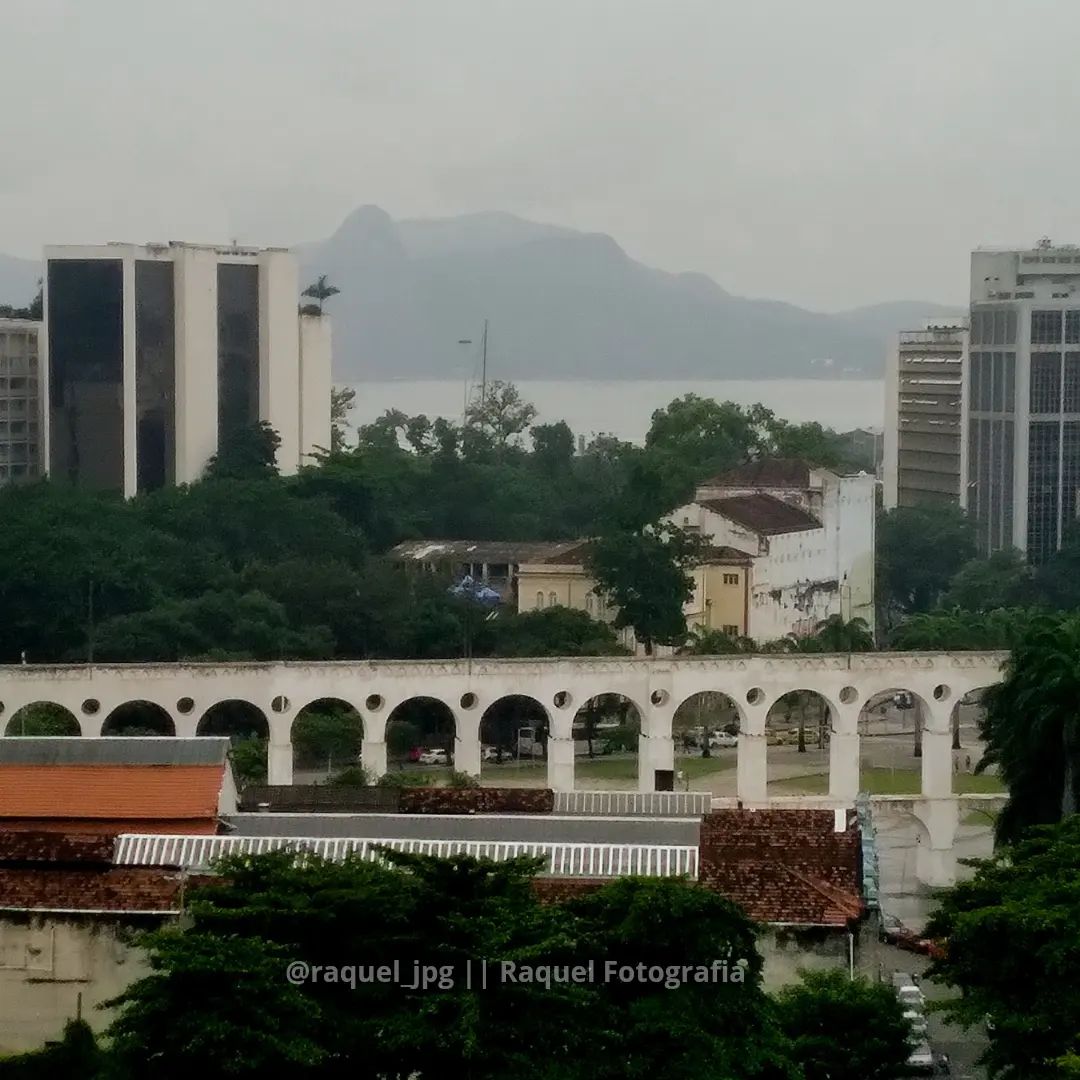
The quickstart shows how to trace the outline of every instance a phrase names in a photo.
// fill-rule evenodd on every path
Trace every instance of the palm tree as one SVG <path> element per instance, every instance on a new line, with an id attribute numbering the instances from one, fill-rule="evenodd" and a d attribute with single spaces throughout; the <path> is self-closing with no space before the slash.
<path id="1" fill-rule="evenodd" d="M 340 289 L 328 283 L 326 274 L 319 276 L 316 282 L 306 288 L 301 295 L 318 301 L 318 312 L 322 316 L 325 301 L 340 293 Z"/>
<path id="2" fill-rule="evenodd" d="M 1005 669 L 1005 680 L 986 693 L 986 712 L 979 726 L 986 750 L 976 772 L 996 764 L 1009 790 L 1009 800 L 995 825 L 998 842 L 1012 842 L 1030 825 L 1054 823 L 1076 812 L 1080 791 L 1080 721 L 1077 714 L 1080 707 L 1080 614 L 1034 616 L 1017 640 Z"/>

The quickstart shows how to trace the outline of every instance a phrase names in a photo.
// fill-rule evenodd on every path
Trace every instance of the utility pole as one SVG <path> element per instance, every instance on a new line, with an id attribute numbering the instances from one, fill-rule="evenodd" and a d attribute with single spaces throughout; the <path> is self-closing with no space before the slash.
<path id="1" fill-rule="evenodd" d="M 88 616 L 87 639 L 87 663 L 91 665 L 94 661 L 94 636 L 95 638 L 93 601 L 94 595 L 94 584 L 92 576 L 88 583 L 88 591 L 87 608 Z"/>

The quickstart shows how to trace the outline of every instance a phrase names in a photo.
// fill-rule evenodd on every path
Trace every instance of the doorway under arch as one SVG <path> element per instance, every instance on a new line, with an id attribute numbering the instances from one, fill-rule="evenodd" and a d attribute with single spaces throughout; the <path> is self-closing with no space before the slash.
<path id="1" fill-rule="evenodd" d="M 686 790 L 707 790 L 716 795 L 734 795 L 736 791 L 736 770 L 740 724 L 740 711 L 733 698 L 720 691 L 701 691 L 685 699 L 673 713 L 672 732 L 675 753 L 676 787 Z M 683 778 L 681 786 L 678 775 L 681 771 Z"/>
<path id="2" fill-rule="evenodd" d="M 831 715 L 827 700 L 815 690 L 797 689 L 784 694 L 770 707 L 765 724 L 766 746 L 767 792 L 768 796 L 823 794 L 829 792 L 830 738 Z"/>
<path id="3" fill-rule="evenodd" d="M 291 727 L 294 783 L 314 782 L 362 765 L 361 754 L 364 732 L 362 716 L 352 705 L 342 699 L 332 698 L 321 698 L 307 704 L 296 714 Z"/>
<path id="4" fill-rule="evenodd" d="M 545 786 L 549 719 L 546 711 L 539 701 L 529 696 L 516 694 L 501 697 L 488 706 L 481 718 L 479 730 L 481 746 L 481 781 L 495 784 L 506 783 Z"/>
<path id="5" fill-rule="evenodd" d="M 388 759 L 397 763 L 400 768 L 412 770 L 428 778 L 433 778 L 453 767 L 454 761 L 456 726 L 453 712 L 445 702 L 429 696 L 417 696 L 401 703 L 388 715 L 385 735 Z"/>
<path id="6" fill-rule="evenodd" d="M 641 728 L 641 714 L 634 702 L 619 693 L 601 693 L 587 700 L 577 709 L 573 722 L 576 778 L 584 782 L 578 786 L 600 790 L 638 790 L 638 753 Z"/>
<path id="7" fill-rule="evenodd" d="M 167 711 L 159 705 L 145 700 L 137 700 L 122 704 L 113 710 L 106 719 L 102 727 L 102 736 L 175 736 L 175 725 Z"/>
<path id="8" fill-rule="evenodd" d="M 230 739 L 230 757 L 238 786 L 242 788 L 250 784 L 265 783 L 267 776 L 267 751 L 269 732 L 267 720 L 261 709 L 246 701 L 231 698 L 209 707 L 200 719 L 196 731 L 197 736 L 224 736 Z"/>
<path id="9" fill-rule="evenodd" d="M 81 730 L 78 720 L 69 709 L 53 702 L 43 701 L 25 705 L 13 714 L 5 729 L 5 736 L 81 736 Z"/>

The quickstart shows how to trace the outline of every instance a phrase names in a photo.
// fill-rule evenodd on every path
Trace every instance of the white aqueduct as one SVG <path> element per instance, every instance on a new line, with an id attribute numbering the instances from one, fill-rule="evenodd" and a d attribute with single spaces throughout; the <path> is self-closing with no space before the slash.
<path id="1" fill-rule="evenodd" d="M 954 876 L 953 844 L 959 818 L 958 798 L 953 791 L 952 713 L 961 697 L 1000 682 L 1003 652 L 919 653 L 877 652 L 848 654 L 724 656 L 650 659 L 622 658 L 356 662 L 206 663 L 0 667 L 0 713 L 6 722 L 22 706 L 49 701 L 72 711 L 84 736 L 98 736 L 112 711 L 135 701 L 156 704 L 171 718 L 176 735 L 195 736 L 208 709 L 227 700 L 247 703 L 263 712 L 269 731 L 268 773 L 271 784 L 292 783 L 291 725 L 301 709 L 315 701 L 333 697 L 353 706 L 363 722 L 362 761 L 375 775 L 386 771 L 385 722 L 396 707 L 419 696 L 445 704 L 455 722 L 455 767 L 473 774 L 480 774 L 480 721 L 487 707 L 507 696 L 532 698 L 548 717 L 547 765 L 549 786 L 558 791 L 574 790 L 573 718 L 581 706 L 600 694 L 619 694 L 632 702 L 640 714 L 639 791 L 653 790 L 655 771 L 674 769 L 673 717 L 679 705 L 703 691 L 725 693 L 738 709 L 737 798 L 748 807 L 799 801 L 767 798 L 766 722 L 770 707 L 794 689 L 818 693 L 829 707 L 829 794 L 816 805 L 851 806 L 858 795 L 860 776 L 859 717 L 868 700 L 887 692 L 907 692 L 921 704 L 924 727 L 921 794 L 910 798 L 911 812 L 920 825 L 919 877 L 930 884 L 947 884 Z"/>

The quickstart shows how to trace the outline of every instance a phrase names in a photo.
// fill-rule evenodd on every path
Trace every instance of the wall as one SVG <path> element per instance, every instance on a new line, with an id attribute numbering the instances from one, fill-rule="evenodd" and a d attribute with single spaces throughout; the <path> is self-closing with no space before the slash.
<path id="1" fill-rule="evenodd" d="M 836 560 L 834 575 L 841 583 L 841 613 L 845 620 L 862 617 L 873 632 L 875 621 L 874 587 L 875 575 L 874 559 L 876 540 L 876 480 L 872 475 L 841 477 L 829 494 L 834 502 L 828 513 L 830 522 L 835 514 Z"/>
<path id="2" fill-rule="evenodd" d="M 332 384 L 332 331 L 330 318 L 326 316 L 302 315 L 300 321 L 299 452 L 301 466 L 312 463 L 312 453 L 319 448 L 329 450 L 331 441 L 330 400 Z"/>
<path id="3" fill-rule="evenodd" d="M 695 592 L 687 606 L 687 619 L 689 627 L 700 626 L 721 630 L 726 626 L 735 626 L 737 634 L 746 634 L 749 579 L 749 569 L 744 566 L 716 564 L 710 564 L 699 568 L 694 572 Z M 736 576 L 737 582 L 733 584 L 724 582 L 725 577 Z"/>
<path id="4" fill-rule="evenodd" d="M 816 971 L 836 969 L 849 970 L 849 934 L 847 930 L 834 928 L 765 926 L 759 931 L 757 943 L 764 960 L 763 981 L 766 990 L 773 991 L 783 986 L 797 982 L 800 970 Z"/>
<path id="5" fill-rule="evenodd" d="M 285 475 L 296 473 L 300 458 L 299 431 L 300 362 L 300 335 L 298 315 L 298 271 L 296 259 L 291 253 L 283 251 L 261 251 L 259 255 L 259 351 L 260 355 L 259 416 L 278 432 L 281 442 L 278 452 L 279 471 Z M 329 408 L 328 392 L 325 408 Z"/>
<path id="6" fill-rule="evenodd" d="M 133 932 L 155 928 L 165 921 L 162 917 L 87 914 L 79 915 L 25 915 L 0 913 L 0 1054 L 37 1049 L 47 1040 L 60 1037 L 64 1023 L 80 1011 L 83 1018 L 98 1032 L 108 1024 L 111 1016 L 97 1006 L 122 992 L 130 984 L 150 971 L 141 952 L 129 943 Z"/>

